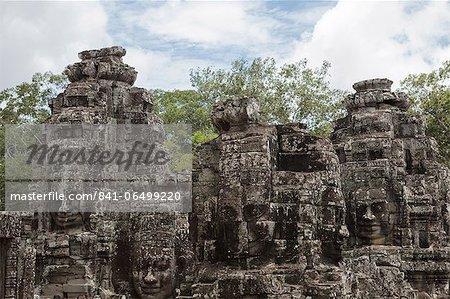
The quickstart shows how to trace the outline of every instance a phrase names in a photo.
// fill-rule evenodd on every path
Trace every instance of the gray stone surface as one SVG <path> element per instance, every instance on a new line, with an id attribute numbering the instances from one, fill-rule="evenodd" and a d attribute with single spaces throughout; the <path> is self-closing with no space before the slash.
<path id="1" fill-rule="evenodd" d="M 448 205 L 450 200 L 449 183 L 449 170 L 437 162 L 437 142 L 425 135 L 423 119 L 406 113 L 407 100 L 404 95 L 390 92 L 390 81 L 386 79 L 374 79 L 357 83 L 353 86 L 357 92 L 346 99 L 345 104 L 349 112 L 347 116 L 337 122 L 332 138 L 341 163 L 342 192 L 345 196 L 347 215 L 347 226 L 350 233 L 343 262 L 353 268 L 356 260 L 369 260 L 374 263 L 383 271 L 400 272 L 407 282 L 423 296 L 434 298 L 449 298 L 449 256 Z M 395 295 L 389 294 L 380 298 L 390 298 Z M 390 292 L 395 292 L 392 284 Z M 407 290 L 404 286 L 398 290 Z"/>
<path id="2" fill-rule="evenodd" d="M 408 101 L 404 94 L 391 92 L 392 80 L 376 79 L 354 83 L 355 92 L 344 100 L 348 115 L 337 121 L 330 140 L 311 135 L 302 124 L 267 125 L 261 122 L 257 101 L 250 97 L 226 99 L 217 103 L 212 112 L 212 120 L 220 133 L 219 137 L 196 148 L 193 166 L 193 212 L 189 214 L 113 213 L 70 214 L 61 212 L 36 214 L 0 213 L 0 294 L 5 298 L 53 298 L 54 294 L 66 299 L 84 295 L 88 298 L 268 298 L 326 299 L 449 298 L 450 260 L 450 171 L 439 163 L 435 140 L 425 135 L 423 120 L 406 112 Z M 152 112 L 153 102 L 146 89 L 132 87 L 136 77 L 135 69 L 121 62 L 126 50 L 118 47 L 80 52 L 81 61 L 68 67 L 67 73 L 71 82 L 66 90 L 50 103 L 52 111 L 50 123 L 83 122 L 94 124 L 115 123 L 152 124 L 161 120 Z"/>
<path id="3" fill-rule="evenodd" d="M 191 216 L 191 234 L 194 246 L 198 274 L 192 290 L 195 298 L 449 298 L 448 234 L 449 171 L 437 162 L 436 142 L 425 135 L 423 120 L 406 112 L 409 104 L 404 94 L 391 92 L 392 81 L 383 78 L 358 82 L 353 86 L 357 92 L 344 99 L 349 114 L 337 122 L 330 141 L 310 135 L 302 124 L 270 126 L 260 123 L 254 100 L 247 98 L 226 100 L 216 105 L 212 117 L 221 135 L 217 139 L 198 147 L 194 169 L 194 210 Z"/>

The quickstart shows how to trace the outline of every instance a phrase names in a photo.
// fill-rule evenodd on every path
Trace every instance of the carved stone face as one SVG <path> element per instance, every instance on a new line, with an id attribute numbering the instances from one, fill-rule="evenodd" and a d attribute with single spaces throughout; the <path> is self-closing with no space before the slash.
<path id="1" fill-rule="evenodd" d="M 175 254 L 175 248 L 167 238 L 174 238 L 170 235 L 156 234 L 149 240 L 145 240 L 140 244 L 136 244 L 137 246 L 133 255 L 133 286 L 139 298 L 146 299 L 160 299 L 173 298 L 175 286 L 176 263 Z"/>
<path id="2" fill-rule="evenodd" d="M 148 299 L 158 299 L 173 298 L 173 292 L 175 285 L 175 278 L 174 280 L 175 272 L 175 258 L 170 259 L 162 259 L 152 262 L 152 265 L 148 264 L 141 267 L 142 269 L 133 270 L 133 282 L 136 292 L 139 296 L 139 298 Z"/>
<path id="3" fill-rule="evenodd" d="M 345 242 L 349 235 L 345 220 L 346 213 L 344 199 L 340 190 L 336 188 L 329 187 L 322 193 L 322 208 L 320 237 L 322 244 L 322 251 L 325 259 L 337 263 L 341 258 L 341 253 Z"/>
<path id="4" fill-rule="evenodd" d="M 380 201 L 364 202 L 358 202 L 356 206 L 356 221 L 357 237 L 364 242 L 362 244 L 371 245 L 382 245 L 386 244 L 386 238 L 392 230 L 392 225 L 389 221 L 389 216 L 390 210 L 388 202 L 384 200 L 378 200 Z"/>
<path id="5" fill-rule="evenodd" d="M 247 227 L 249 240 L 248 239 L 249 255 L 263 255 L 265 258 L 267 255 L 266 251 L 268 250 L 267 246 L 267 242 L 272 240 L 274 231 L 274 225 L 271 221 L 267 221 L 268 217 L 269 210 L 269 206 L 265 205 L 249 204 L 244 207 L 244 218 L 247 223 Z"/>
<path id="6" fill-rule="evenodd" d="M 349 236 L 349 232 L 344 222 L 344 216 L 345 214 L 344 207 L 340 206 L 324 206 L 323 211 L 323 215 L 321 237 L 323 254 L 325 255 L 326 259 L 337 263 L 341 258 L 341 253 L 346 240 Z"/>
<path id="7" fill-rule="evenodd" d="M 84 218 L 82 213 L 78 212 L 54 212 L 56 213 L 51 213 L 52 218 L 54 223 L 57 227 L 65 229 L 66 228 L 71 228 L 80 227 L 84 225 Z"/>

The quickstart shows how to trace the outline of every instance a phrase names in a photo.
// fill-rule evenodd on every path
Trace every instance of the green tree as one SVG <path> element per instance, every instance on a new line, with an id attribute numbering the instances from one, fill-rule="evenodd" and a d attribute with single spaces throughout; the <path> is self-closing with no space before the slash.
<path id="1" fill-rule="evenodd" d="M 180 145 L 186 144 L 187 137 L 194 147 L 202 143 L 217 137 L 216 131 L 210 119 L 211 104 L 204 101 L 198 92 L 191 90 L 175 90 L 171 91 L 157 90 L 153 90 L 154 104 L 154 110 L 161 118 L 165 124 L 187 124 L 191 125 L 192 135 L 185 137 L 183 130 L 177 131 L 175 127 L 166 127 L 167 130 L 174 130 L 170 132 L 165 131 L 168 135 L 173 137 L 163 145 L 169 150 L 171 157 L 171 166 L 173 170 L 178 171 L 192 168 L 192 153 L 183 148 L 180 148 Z"/>
<path id="2" fill-rule="evenodd" d="M 210 106 L 217 100 L 225 97 L 246 95 L 256 97 L 259 103 L 263 120 L 272 123 L 305 122 L 314 133 L 327 137 L 332 128 L 331 122 L 343 113 L 341 102 L 344 92 L 331 87 L 328 80 L 330 64 L 325 61 L 320 68 L 313 69 L 308 67 L 306 59 L 279 67 L 274 58 L 257 58 L 250 62 L 243 59 L 234 61 L 230 70 L 216 69 L 209 67 L 202 69 L 192 70 L 190 75 L 192 85 L 201 96 L 205 104 Z"/>
<path id="3" fill-rule="evenodd" d="M 37 73 L 32 76 L 31 82 L 25 82 L 13 87 L 0 91 L 0 210 L 3 210 L 4 195 L 5 165 L 4 161 L 5 149 L 4 141 L 5 125 L 10 124 L 33 123 L 41 123 L 47 119 L 49 115 L 48 100 L 56 96 L 64 87 L 67 83 L 66 77 L 61 74 L 54 74 L 49 71 L 44 73 Z"/>
<path id="4" fill-rule="evenodd" d="M 190 124 L 192 127 L 192 141 L 194 145 L 199 144 L 217 137 L 216 131 L 210 119 L 210 112 L 213 104 L 204 100 L 199 93 L 193 90 L 175 90 L 171 91 L 155 90 L 154 89 L 153 94 L 155 101 L 155 109 L 165 124 Z"/>
<path id="5" fill-rule="evenodd" d="M 426 131 L 428 135 L 433 137 L 437 140 L 441 157 L 446 164 L 450 166 L 450 75 L 450 61 L 446 61 L 440 68 L 429 73 L 411 74 L 401 81 L 401 90 L 407 93 L 411 100 L 413 112 L 417 112 L 422 113 L 425 117 L 427 127 Z"/>
<path id="6" fill-rule="evenodd" d="M 33 75 L 31 82 L 25 82 L 14 87 L 5 89 L 0 92 L 0 125 L 9 124 L 15 124 L 29 122 L 35 122 L 39 123 L 44 121 L 49 115 L 48 100 L 56 96 L 64 87 L 67 83 L 67 80 L 65 76 L 60 74 L 54 74 L 50 72 L 46 72 L 44 73 L 37 73 Z"/>

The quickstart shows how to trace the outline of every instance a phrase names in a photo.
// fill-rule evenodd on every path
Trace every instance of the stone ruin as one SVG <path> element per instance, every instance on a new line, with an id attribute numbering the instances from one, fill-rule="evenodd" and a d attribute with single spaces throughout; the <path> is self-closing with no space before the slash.
<path id="1" fill-rule="evenodd" d="M 147 273 L 152 266 L 142 266 L 143 261 L 138 253 L 143 245 L 152 246 L 151 240 L 161 239 L 156 231 L 164 220 L 169 223 L 164 233 L 170 232 L 178 240 L 175 244 L 173 238 L 167 238 L 174 251 L 178 244 L 185 242 L 187 221 L 187 215 L 152 215 L 153 221 L 144 221 L 149 216 L 144 213 L 91 213 L 71 212 L 63 209 L 58 212 L 46 213 L 23 213 L 1 212 L 0 244 L 1 259 L 0 276 L 0 298 L 79 298 L 99 296 L 103 298 L 122 298 L 120 294 L 128 294 L 134 298 L 145 298 L 146 293 L 138 285 L 147 278 L 132 270 L 147 267 Z M 49 102 L 51 116 L 47 122 L 53 124 L 162 124 L 161 120 L 153 111 L 153 103 L 149 92 L 142 88 L 132 87 L 138 72 L 121 61 L 126 52 L 122 47 L 113 47 L 98 50 L 84 51 L 78 54 L 82 61 L 68 66 L 65 72 L 70 82 L 65 91 Z M 131 234 L 136 231 L 156 233 L 155 238 L 144 238 L 139 234 Z M 56 169 L 46 169 L 55 175 L 60 170 Z M 99 172 L 111 169 L 94 169 Z M 162 253 L 161 260 L 168 259 Z M 167 256 L 172 260 L 174 253 Z"/>
<path id="2" fill-rule="evenodd" d="M 435 140 L 425 135 L 425 128 L 422 118 L 406 113 L 409 104 L 404 94 L 390 91 L 392 81 L 384 78 L 359 82 L 353 85 L 356 93 L 346 98 L 344 102 L 349 114 L 337 122 L 331 138 L 335 146 L 340 162 L 342 189 L 346 201 L 347 219 L 346 223 L 350 233 L 343 261 L 351 268 L 361 269 L 359 262 L 365 263 L 369 260 L 377 265 L 382 273 L 390 272 L 385 276 L 403 276 L 413 289 L 418 290 L 421 298 L 449 298 L 450 261 L 449 234 L 449 207 L 450 191 L 449 170 L 438 162 L 438 152 Z M 393 297 L 396 292 L 367 287 L 389 298 Z M 366 284 L 367 277 L 355 271 L 352 278 Z M 407 292 L 403 289 L 404 296 L 408 298 Z"/>
<path id="3" fill-rule="evenodd" d="M 193 186 L 192 213 L 71 213 L 63 210 L 56 213 L 23 213 L 1 212 L 0 219 L 0 298 L 240 298 L 244 299 L 271 298 L 323 299 L 328 298 L 358 299 L 373 298 L 450 298 L 450 170 L 439 163 L 436 142 L 425 135 L 422 117 L 407 113 L 408 101 L 404 94 L 391 91 L 392 80 L 374 79 L 354 83 L 355 93 L 344 99 L 348 115 L 337 121 L 330 139 L 312 136 L 301 123 L 271 125 L 261 122 L 257 100 L 250 97 L 232 98 L 217 102 L 212 112 L 212 120 L 220 136 L 195 148 L 192 174 Z M 71 83 L 63 93 L 49 103 L 52 114 L 48 123 L 78 123 L 101 124 L 114 123 L 151 124 L 162 123 L 153 110 L 152 98 L 147 90 L 132 86 L 138 72 L 121 61 L 126 51 L 120 47 L 80 52 L 81 62 L 68 66 L 66 72 Z"/>
<path id="4" fill-rule="evenodd" d="M 117 123 L 148 124 L 162 122 L 153 111 L 153 103 L 149 92 L 143 88 L 133 87 L 137 74 L 134 68 L 124 63 L 122 58 L 126 53 L 125 49 L 118 47 L 111 47 L 98 50 L 81 51 L 78 55 L 81 61 L 68 66 L 65 71 L 70 83 L 64 92 L 58 95 L 56 99 L 51 100 L 49 104 L 52 114 L 49 123 L 75 123 L 80 122 L 94 124 Z"/>
<path id="5" fill-rule="evenodd" d="M 213 122 L 221 133 L 218 138 L 199 147 L 193 172 L 193 212 L 191 216 L 191 232 L 196 260 L 199 264 L 194 294 L 201 298 L 289 298 L 303 294 L 314 294 L 314 286 L 304 281 L 305 275 L 322 274 L 321 264 L 330 264 L 329 272 L 338 273 L 337 265 L 344 239 L 348 233 L 345 227 L 345 204 L 341 189 L 338 158 L 330 141 L 309 135 L 302 124 L 291 124 L 274 126 L 262 124 L 259 119 L 258 106 L 254 98 L 228 99 L 216 105 L 213 112 Z M 342 282 L 331 281 L 330 295 Z"/>

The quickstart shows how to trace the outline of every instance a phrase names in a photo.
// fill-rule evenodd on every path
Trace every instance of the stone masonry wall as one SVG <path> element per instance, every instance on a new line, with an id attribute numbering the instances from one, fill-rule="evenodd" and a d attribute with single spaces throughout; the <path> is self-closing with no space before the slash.
<path id="1" fill-rule="evenodd" d="M 392 80 L 374 79 L 354 83 L 355 92 L 344 100 L 348 115 L 337 121 L 330 139 L 314 136 L 300 123 L 271 125 L 261 122 L 257 100 L 250 97 L 233 97 L 216 102 L 211 118 L 220 136 L 195 148 L 192 175 L 192 213 L 72 213 L 68 212 L 24 214 L 4 212 L 0 213 L 0 295 L 5 298 L 146 298 L 327 299 L 450 298 L 450 170 L 439 163 L 435 139 L 426 137 L 423 119 L 407 112 L 408 100 L 404 94 L 391 91 Z M 48 123 L 129 124 L 153 124 L 162 122 L 153 111 L 152 98 L 147 90 L 132 86 L 138 73 L 121 59 L 127 53 L 121 46 L 80 52 L 81 61 L 68 66 L 66 72 L 71 83 L 63 93 L 49 103 L 52 113 Z"/>

